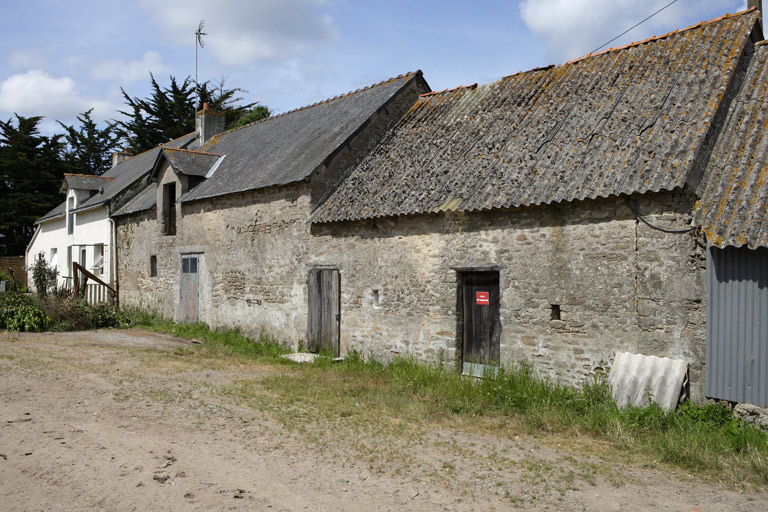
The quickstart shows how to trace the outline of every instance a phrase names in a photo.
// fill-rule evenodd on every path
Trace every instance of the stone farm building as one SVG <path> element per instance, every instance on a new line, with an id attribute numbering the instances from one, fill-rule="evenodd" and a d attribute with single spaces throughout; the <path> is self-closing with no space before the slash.
<path id="1" fill-rule="evenodd" d="M 264 328 L 295 345 L 301 340 L 341 355 L 353 350 L 383 358 L 399 354 L 430 360 L 455 361 L 464 373 L 477 373 L 489 365 L 527 360 L 542 374 L 576 383 L 609 367 L 617 350 L 688 360 L 692 394 L 768 405 L 767 307 L 768 241 L 766 60 L 756 11 L 751 10 L 557 66 L 515 74 L 493 83 L 432 93 L 418 72 L 213 137 L 193 151 L 161 150 L 152 172 L 153 184 L 114 215 L 118 228 L 118 271 L 122 304 L 154 309 L 166 316 L 255 331 Z M 733 311 L 733 283 L 746 281 L 751 299 L 736 306 L 752 310 L 748 320 Z M 719 258 L 726 269 L 742 268 L 741 279 L 714 269 L 712 261 Z M 746 267 L 727 258 L 747 258 Z"/>

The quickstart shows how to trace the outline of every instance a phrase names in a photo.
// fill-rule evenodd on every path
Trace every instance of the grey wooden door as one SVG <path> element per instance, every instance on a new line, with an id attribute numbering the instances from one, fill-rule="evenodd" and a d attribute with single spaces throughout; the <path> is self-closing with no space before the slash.
<path id="1" fill-rule="evenodd" d="M 498 367 L 500 358 L 500 341 L 501 327 L 499 313 L 499 272 L 469 272 L 462 275 L 462 309 L 463 328 L 462 373 L 481 376 L 491 367 L 493 372 Z"/>
<path id="2" fill-rule="evenodd" d="M 308 351 L 315 353 L 325 350 L 337 357 L 339 356 L 340 314 L 340 277 L 338 269 L 311 269 L 308 276 Z"/>
<path id="3" fill-rule="evenodd" d="M 199 296 L 199 276 L 198 271 L 199 263 L 199 259 L 198 255 L 184 255 L 181 259 L 180 297 L 181 315 L 182 321 L 191 322 L 195 322 L 199 320 L 199 312 L 198 308 Z"/>

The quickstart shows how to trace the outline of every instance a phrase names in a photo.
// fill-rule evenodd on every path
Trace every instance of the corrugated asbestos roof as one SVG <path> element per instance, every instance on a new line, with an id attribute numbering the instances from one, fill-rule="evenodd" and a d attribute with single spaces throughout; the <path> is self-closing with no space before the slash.
<path id="1" fill-rule="evenodd" d="M 409 83 L 422 74 L 418 71 L 306 107 L 260 121 L 216 136 L 202 150 L 225 156 L 214 175 L 181 197 L 180 201 L 190 201 L 276 185 L 282 185 L 304 180 L 367 121 L 375 113 Z"/>
<path id="2" fill-rule="evenodd" d="M 123 161 L 103 174 L 101 178 L 111 178 L 104 185 L 104 193 L 95 195 L 79 205 L 75 212 L 87 209 L 104 204 L 125 190 L 143 175 L 148 173 L 153 167 L 161 147 L 157 147 Z M 167 143 L 164 147 L 181 148 L 191 143 L 196 137 L 196 131 Z M 53 219 L 64 214 L 66 210 L 64 201 L 35 222 L 38 223 Z"/>
<path id="3" fill-rule="evenodd" d="M 205 152 L 193 151 L 179 149 L 163 148 L 162 153 L 168 160 L 170 165 L 175 172 L 187 175 L 204 177 L 213 165 L 220 157 L 220 155 Z"/>
<path id="4" fill-rule="evenodd" d="M 650 40 L 561 65 L 513 75 L 491 84 L 424 95 L 312 216 L 317 223 L 450 210 L 467 211 L 576 200 L 650 191 L 670 190 L 684 185 L 758 17 L 754 10 L 716 20 Z"/>
<path id="5" fill-rule="evenodd" d="M 768 247 L 768 44 L 759 43 L 741 90 L 731 107 L 725 127 L 717 143 L 703 182 L 702 198 L 697 205 L 694 221 L 701 226 L 710 244 L 721 249 L 728 246 L 756 248 L 760 246 Z"/>

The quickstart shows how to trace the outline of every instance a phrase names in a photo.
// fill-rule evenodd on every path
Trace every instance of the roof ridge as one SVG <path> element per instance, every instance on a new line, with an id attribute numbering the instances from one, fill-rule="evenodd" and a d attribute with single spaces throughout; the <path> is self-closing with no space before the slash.
<path id="1" fill-rule="evenodd" d="M 197 132 L 195 130 L 171 140 L 165 143 L 160 144 L 154 147 L 150 148 L 135 155 L 128 156 L 121 161 L 118 165 L 120 165 L 125 162 L 136 157 L 144 154 L 159 148 L 166 148 L 167 145 L 179 140 L 192 134 Z M 173 147 L 168 149 L 174 149 Z"/>
<path id="2" fill-rule="evenodd" d="M 477 88 L 478 85 L 475 81 L 475 83 L 463 86 L 460 86 L 439 91 L 432 91 L 419 95 L 419 97 L 425 97 L 453 92 L 461 89 L 465 89 L 469 90 Z"/>
<path id="3" fill-rule="evenodd" d="M 69 176 L 74 177 L 96 178 L 97 178 L 109 180 L 113 180 L 115 178 L 113 177 L 108 177 L 100 175 L 87 174 L 79 173 L 64 173 L 65 177 Z"/>
<path id="4" fill-rule="evenodd" d="M 162 147 L 162 151 L 178 151 L 180 152 L 196 154 L 210 156 L 214 156 L 218 157 L 223 156 L 220 154 L 202 151 L 179 148 Z"/>
<path id="5" fill-rule="evenodd" d="M 691 30 L 720 21 L 745 15 L 758 9 L 755 6 L 749 9 L 731 14 L 727 13 L 719 17 L 713 19 L 702 21 L 688 27 L 674 30 L 658 36 L 652 36 L 643 40 L 633 42 L 617 47 L 612 47 L 596 53 L 589 53 L 566 62 L 563 65 L 573 64 L 585 59 L 601 55 L 642 45 L 652 41 L 660 40 L 669 37 L 673 35 Z"/>
<path id="6" fill-rule="evenodd" d="M 279 114 L 255 121 L 237 128 L 231 129 L 221 133 L 216 136 L 226 133 L 231 133 L 254 125 L 301 111 L 307 110 L 311 108 L 360 93 L 364 91 L 385 85 L 397 80 L 409 77 L 419 76 L 423 76 L 422 70 L 418 70 L 402 74 L 368 86 L 351 91 L 304 106 L 293 109 Z"/>

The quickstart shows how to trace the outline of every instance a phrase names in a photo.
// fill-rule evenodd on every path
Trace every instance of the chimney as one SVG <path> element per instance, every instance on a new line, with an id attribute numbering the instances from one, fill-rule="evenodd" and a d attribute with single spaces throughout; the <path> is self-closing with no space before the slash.
<path id="1" fill-rule="evenodd" d="M 112 166 L 113 168 L 123 161 L 132 156 L 128 150 L 128 148 L 123 148 L 123 150 L 116 152 L 112 154 Z"/>
<path id="2" fill-rule="evenodd" d="M 200 145 L 201 147 L 215 136 L 224 131 L 225 127 L 225 115 L 221 113 L 213 112 L 210 108 L 209 104 L 207 102 L 203 104 L 203 110 L 197 113 L 196 123 L 196 127 L 200 140 Z"/>
<path id="3" fill-rule="evenodd" d="M 759 16 L 758 20 L 761 31 L 763 28 L 763 24 L 762 5 L 761 7 L 762 1 L 760 0 L 748 0 L 747 5 L 747 9 L 755 8 L 757 9 Z"/>

